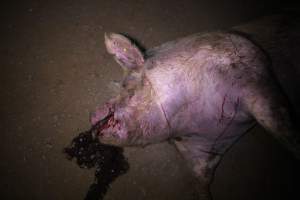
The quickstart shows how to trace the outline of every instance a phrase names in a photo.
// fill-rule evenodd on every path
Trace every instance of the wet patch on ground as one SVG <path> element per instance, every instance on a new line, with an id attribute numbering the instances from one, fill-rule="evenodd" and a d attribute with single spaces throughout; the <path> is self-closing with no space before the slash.
<path id="1" fill-rule="evenodd" d="M 119 147 L 110 146 L 110 145 L 101 144 L 97 138 L 93 134 L 99 134 L 97 131 L 101 130 L 98 123 L 89 130 L 81 133 L 77 136 L 73 138 L 70 145 L 63 150 L 69 160 L 76 160 L 77 165 L 81 168 L 88 169 L 95 168 L 95 177 L 94 181 L 90 186 L 85 198 L 85 200 L 96 200 L 103 199 L 105 195 L 108 190 L 110 185 L 115 179 L 121 175 L 126 173 L 129 169 L 129 164 L 127 160 L 123 154 L 123 149 Z"/>

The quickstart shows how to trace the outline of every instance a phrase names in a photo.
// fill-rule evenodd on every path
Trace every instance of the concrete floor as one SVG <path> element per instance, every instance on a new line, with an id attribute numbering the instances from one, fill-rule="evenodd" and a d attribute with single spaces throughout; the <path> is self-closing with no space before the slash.
<path id="1" fill-rule="evenodd" d="M 93 178 L 94 170 L 82 170 L 73 162 L 68 161 L 62 153 L 62 150 L 76 134 L 89 128 L 88 116 L 91 111 L 111 97 L 111 93 L 107 87 L 109 81 L 121 78 L 121 69 L 105 51 L 103 40 L 104 32 L 112 31 L 125 33 L 137 39 L 146 47 L 152 47 L 166 41 L 204 30 L 230 27 L 273 12 L 280 7 L 277 1 L 272 4 L 249 0 L 245 1 L 231 0 L 224 3 L 203 0 L 171 1 L 154 0 L 150 1 L 141 0 L 119 1 L 115 0 L 67 1 L 54 1 L 44 2 L 31 0 L 1 5 L 1 56 L 0 109 L 1 115 L 0 178 L 0 199 L 60 200 L 65 199 L 79 200 L 83 199 Z M 218 168 L 212 190 L 215 200 L 288 199 L 295 187 L 294 181 L 295 171 L 292 158 L 276 142 L 258 126 L 238 142 L 227 154 Z M 130 171 L 116 180 L 106 196 L 105 200 L 137 199 L 150 200 L 193 200 L 195 195 L 194 179 L 181 158 L 170 144 L 164 143 L 143 148 L 129 148 L 124 151 L 129 160 Z"/>

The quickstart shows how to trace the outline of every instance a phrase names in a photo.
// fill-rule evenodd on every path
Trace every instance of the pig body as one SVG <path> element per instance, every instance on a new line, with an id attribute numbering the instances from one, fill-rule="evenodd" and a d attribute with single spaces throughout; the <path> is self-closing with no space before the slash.
<path id="1" fill-rule="evenodd" d="M 214 170 L 222 156 L 237 139 L 258 122 L 275 136 L 282 143 L 297 156 L 299 156 L 299 137 L 293 123 L 288 101 L 270 72 L 270 62 L 267 55 L 256 45 L 246 38 L 238 34 L 229 32 L 212 32 L 197 34 L 166 43 L 158 47 L 151 49 L 144 53 L 127 38 L 118 34 L 107 35 L 105 40 L 108 51 L 126 71 L 121 87 L 120 94 L 100 108 L 92 115 L 91 120 L 93 124 L 102 119 L 110 113 L 112 117 L 101 131 L 99 138 L 101 142 L 120 146 L 145 145 L 168 140 L 172 140 L 198 178 L 201 186 L 200 199 L 210 199 L 209 184 L 212 178 Z"/>
<path id="2" fill-rule="evenodd" d="M 145 73 L 156 93 L 156 98 L 168 122 L 172 137 L 192 137 L 196 140 L 203 151 L 215 153 L 224 153 L 228 147 L 243 133 L 253 125 L 253 118 L 247 109 L 243 102 L 243 96 L 247 95 L 244 90 L 247 85 L 257 79 L 266 70 L 262 66 L 268 65 L 268 61 L 260 49 L 241 36 L 229 33 L 218 32 L 214 33 L 207 33 L 194 35 L 183 39 L 165 44 L 150 51 L 154 56 L 149 58 L 145 66 L 150 69 Z"/>

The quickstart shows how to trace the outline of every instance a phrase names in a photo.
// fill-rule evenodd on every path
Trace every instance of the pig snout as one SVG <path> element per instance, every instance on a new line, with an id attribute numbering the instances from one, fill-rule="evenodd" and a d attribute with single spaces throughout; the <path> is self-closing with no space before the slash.
<path id="1" fill-rule="evenodd" d="M 118 114 L 120 112 L 115 110 L 115 104 L 110 102 L 106 103 L 102 106 L 103 107 L 98 108 L 95 112 L 91 114 L 90 119 L 90 121 L 93 127 L 94 132 L 93 135 L 94 137 L 98 137 L 101 143 L 106 144 L 114 145 L 118 145 L 127 137 L 127 133 L 124 122 L 120 117 Z"/>
<path id="2" fill-rule="evenodd" d="M 105 103 L 104 105 L 99 108 L 96 109 L 96 111 L 90 114 L 90 122 L 93 126 L 97 124 L 97 122 L 98 122 L 103 119 L 107 116 L 114 112 L 114 108 L 113 104 L 109 103 Z"/>
<path id="3" fill-rule="evenodd" d="M 116 119 L 114 115 L 114 113 L 109 113 L 104 119 L 104 124 L 101 125 L 98 130 L 98 136 L 103 136 L 106 134 L 104 133 L 111 132 L 116 132 L 121 129 L 120 125 L 119 120 Z"/>

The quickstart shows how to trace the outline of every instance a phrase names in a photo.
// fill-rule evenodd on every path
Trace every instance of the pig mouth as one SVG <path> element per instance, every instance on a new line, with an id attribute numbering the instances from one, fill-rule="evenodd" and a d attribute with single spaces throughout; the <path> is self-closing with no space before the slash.
<path id="1" fill-rule="evenodd" d="M 114 116 L 114 111 L 113 109 L 109 109 L 109 111 L 107 115 L 102 119 L 97 122 L 93 127 L 91 131 L 92 131 L 92 135 L 94 138 L 104 136 L 104 132 L 103 131 L 107 129 L 114 131 L 114 133 L 110 133 L 113 134 L 117 134 L 115 133 L 118 129 L 119 131 L 121 127 L 120 126 L 119 120 L 115 119 Z"/>

